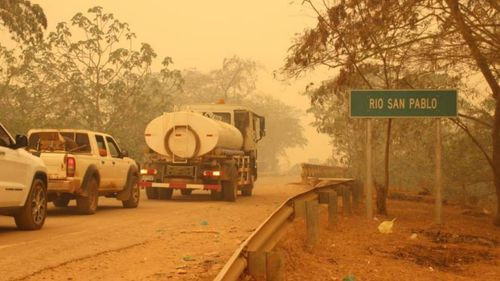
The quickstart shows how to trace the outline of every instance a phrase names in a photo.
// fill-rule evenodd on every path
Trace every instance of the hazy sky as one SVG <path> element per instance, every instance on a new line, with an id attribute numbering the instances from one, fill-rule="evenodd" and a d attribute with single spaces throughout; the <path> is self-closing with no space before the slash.
<path id="1" fill-rule="evenodd" d="M 216 0 L 207 1 L 201 0 L 155 0 L 129 1 L 107 0 L 103 1 L 87 0 L 72 1 L 52 0 L 32 0 L 32 2 L 40 4 L 44 10 L 49 22 L 48 31 L 52 30 L 59 21 L 69 21 L 76 12 L 85 12 L 91 7 L 99 5 L 107 12 L 112 12 L 117 19 L 129 23 L 131 30 L 137 34 L 137 47 L 141 41 L 151 44 L 158 55 L 157 67 L 164 56 L 173 57 L 175 69 L 196 68 L 204 72 L 221 66 L 223 58 L 235 55 L 245 58 L 252 58 L 263 66 L 259 79 L 258 91 L 262 93 L 268 93 L 301 110 L 304 114 L 309 104 L 308 99 L 300 94 L 307 82 L 325 79 L 325 73 L 310 74 L 299 81 L 279 82 L 273 79 L 272 72 L 281 67 L 288 49 L 292 41 L 293 35 L 314 24 L 315 19 L 310 12 L 297 1 L 283 0 Z M 293 149 L 288 152 L 290 163 L 306 161 L 310 158 L 326 159 L 331 153 L 327 137 L 319 134 L 309 124 L 312 120 L 311 116 L 304 116 L 303 121 L 310 144 L 304 149 Z"/>

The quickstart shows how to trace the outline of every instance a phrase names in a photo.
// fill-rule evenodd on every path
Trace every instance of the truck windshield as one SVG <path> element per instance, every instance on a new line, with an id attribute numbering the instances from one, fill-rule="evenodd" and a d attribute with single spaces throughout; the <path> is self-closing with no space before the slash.
<path id="1" fill-rule="evenodd" d="M 41 151 L 63 151 L 75 153 L 90 153 L 91 149 L 89 140 L 88 135 L 83 133 L 67 132 L 61 132 L 54 131 L 50 132 L 40 132 L 34 133 L 29 136 L 29 148 L 34 150 Z"/>
<path id="2" fill-rule="evenodd" d="M 231 114 L 227 112 L 203 112 L 202 114 L 207 117 L 224 122 L 230 124 L 231 124 Z"/>

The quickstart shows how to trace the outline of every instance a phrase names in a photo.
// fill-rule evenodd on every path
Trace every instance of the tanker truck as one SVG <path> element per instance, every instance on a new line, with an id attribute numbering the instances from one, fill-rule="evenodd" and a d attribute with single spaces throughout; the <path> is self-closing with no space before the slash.
<path id="1" fill-rule="evenodd" d="M 214 104 L 185 106 L 180 111 L 168 112 L 154 119 L 145 128 L 145 140 L 149 150 L 146 156 L 147 160 L 141 170 L 141 179 L 140 186 L 145 189 L 148 199 L 170 200 L 175 190 L 180 190 L 182 195 L 191 195 L 193 190 L 205 190 L 210 191 L 211 200 L 235 201 L 239 190 L 243 196 L 251 196 L 254 184 L 257 179 L 257 143 L 265 136 L 265 118 L 245 107 L 218 103 Z"/>

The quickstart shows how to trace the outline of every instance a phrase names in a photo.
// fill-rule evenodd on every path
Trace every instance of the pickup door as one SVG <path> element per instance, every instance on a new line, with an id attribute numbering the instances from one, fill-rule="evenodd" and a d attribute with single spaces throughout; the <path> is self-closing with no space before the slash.
<path id="1" fill-rule="evenodd" d="M 97 156 L 99 162 L 100 182 L 100 190 L 110 190 L 114 189 L 112 177 L 113 177 L 113 167 L 112 160 L 109 155 L 109 153 L 104 136 L 100 135 L 95 135 L 95 138 L 97 146 L 97 153 L 96 158 Z"/>
<path id="2" fill-rule="evenodd" d="M 122 156 L 119 148 L 113 138 L 106 136 L 106 140 L 110 153 L 111 160 L 113 169 L 112 179 L 114 187 L 119 190 L 122 190 L 126 183 L 128 172 L 129 165 L 126 160 L 124 160 Z"/>

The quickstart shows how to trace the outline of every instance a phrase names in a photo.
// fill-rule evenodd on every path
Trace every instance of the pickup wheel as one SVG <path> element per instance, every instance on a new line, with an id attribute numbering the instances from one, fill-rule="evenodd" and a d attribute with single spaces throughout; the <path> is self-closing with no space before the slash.
<path id="1" fill-rule="evenodd" d="M 154 187 L 146 187 L 146 195 L 148 199 L 153 200 L 155 199 L 159 199 L 158 189 Z"/>
<path id="2" fill-rule="evenodd" d="M 192 189 L 181 189 L 181 193 L 182 195 L 186 195 L 187 196 L 192 194 Z"/>
<path id="3" fill-rule="evenodd" d="M 90 215 L 95 213 L 97 209 L 98 201 L 98 183 L 97 179 L 93 176 L 87 181 L 85 186 L 85 190 L 87 190 L 88 196 L 86 197 L 82 196 L 78 196 L 76 200 L 77 202 L 77 208 L 80 214 Z"/>
<path id="4" fill-rule="evenodd" d="M 45 184 L 42 180 L 38 179 L 34 179 L 33 184 L 32 182 L 31 190 L 22 209 L 15 216 L 15 221 L 18 228 L 24 230 L 34 230 L 39 229 L 43 226 L 47 213 L 47 195 L 46 191 Z"/>
<path id="5" fill-rule="evenodd" d="M 170 200 L 172 198 L 173 190 L 174 189 L 166 188 L 158 188 L 158 198 L 161 200 Z"/>
<path id="6" fill-rule="evenodd" d="M 59 196 L 55 199 L 54 199 L 53 203 L 55 207 L 66 207 L 68 206 L 71 199 L 70 200 L 69 196 L 62 195 L 60 196 Z"/>
<path id="7" fill-rule="evenodd" d="M 123 207 L 128 208 L 135 208 L 138 206 L 140 198 L 140 190 L 138 184 L 138 179 L 136 176 L 132 176 L 130 179 L 131 189 L 130 195 L 128 199 L 127 200 L 123 200 L 122 203 Z"/>

